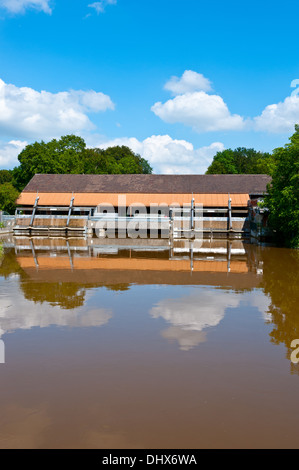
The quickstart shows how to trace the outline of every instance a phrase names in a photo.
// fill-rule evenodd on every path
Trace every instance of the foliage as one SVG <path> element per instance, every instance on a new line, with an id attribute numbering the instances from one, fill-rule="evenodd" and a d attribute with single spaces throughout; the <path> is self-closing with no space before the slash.
<path id="1" fill-rule="evenodd" d="M 15 187 L 10 182 L 6 182 L 6 183 L 0 185 L 0 210 L 5 211 L 11 214 L 13 214 L 15 210 L 15 202 L 19 195 L 19 193 Z"/>
<path id="2" fill-rule="evenodd" d="M 54 139 L 46 144 L 44 141 L 34 143 L 26 146 L 24 150 L 19 154 L 18 158 L 20 165 L 14 169 L 13 174 L 16 186 L 21 191 L 36 173 L 51 173 L 55 174 L 60 173 L 83 173 L 84 168 L 81 153 L 85 150 L 86 144 L 82 138 L 74 135 L 63 136 L 60 140 Z"/>
<path id="3" fill-rule="evenodd" d="M 59 305 L 63 309 L 75 309 L 84 305 L 85 301 L 86 290 L 76 283 L 70 282 L 34 282 L 26 280 L 20 284 L 22 290 L 25 298 L 36 303 L 41 303 L 47 302 L 53 306 Z"/>
<path id="4" fill-rule="evenodd" d="M 147 161 L 131 151 L 128 147 L 122 146 L 110 147 L 105 150 L 96 148 L 87 150 L 85 142 L 82 138 L 74 135 L 67 135 L 58 140 L 54 139 L 47 143 L 43 142 L 36 142 L 27 146 L 20 154 L 18 158 L 20 165 L 13 170 L 13 182 L 17 188 L 21 191 L 36 173 L 59 174 L 117 174 L 140 173 L 151 173 L 152 169 Z"/>
<path id="5" fill-rule="evenodd" d="M 272 154 L 257 151 L 253 149 L 242 148 L 240 147 L 234 150 L 228 149 L 221 152 L 217 152 L 211 164 L 208 168 L 206 174 L 272 174 L 274 167 L 274 160 Z"/>
<path id="6" fill-rule="evenodd" d="M 9 182 L 11 182 L 13 177 L 13 172 L 12 170 L 8 170 L 2 169 L 4 170 L 0 170 L 0 185 Z"/>
<path id="7" fill-rule="evenodd" d="M 20 279 L 27 279 L 28 277 L 22 269 L 19 264 L 16 257 L 15 250 L 13 249 L 6 248 L 5 253 L 5 257 L 4 257 L 0 266 L 0 277 L 2 277 L 7 278 L 13 274 L 18 274 Z"/>
<path id="8" fill-rule="evenodd" d="M 114 147 L 110 147 L 104 150 L 98 148 L 85 150 L 82 155 L 84 163 L 84 173 L 89 174 L 141 174 L 139 173 L 147 174 L 152 173 L 152 169 L 147 161 L 138 155 L 133 153 L 132 150 L 125 146 L 116 146 Z"/>
<path id="9" fill-rule="evenodd" d="M 289 360 L 292 350 L 290 346 L 293 339 L 299 338 L 299 317 L 298 313 L 299 293 L 298 287 L 299 279 L 299 252 L 296 250 L 290 250 L 283 248 L 262 249 L 263 271 L 262 286 L 265 293 L 271 298 L 271 303 L 269 306 L 269 320 L 273 326 L 273 328 L 270 334 L 271 342 L 275 344 L 284 344 L 287 349 L 287 357 Z M 299 373 L 298 365 L 291 364 L 292 373 Z"/>
<path id="10" fill-rule="evenodd" d="M 275 149 L 273 153 L 275 160 L 275 169 L 272 176 L 272 182 L 268 189 L 268 194 L 265 199 L 265 204 L 268 208 L 270 212 L 269 219 L 269 225 L 275 231 L 278 242 L 283 245 L 295 247 L 299 247 L 299 125 L 295 125 L 295 134 L 289 139 L 290 143 L 286 144 L 285 147 Z"/>

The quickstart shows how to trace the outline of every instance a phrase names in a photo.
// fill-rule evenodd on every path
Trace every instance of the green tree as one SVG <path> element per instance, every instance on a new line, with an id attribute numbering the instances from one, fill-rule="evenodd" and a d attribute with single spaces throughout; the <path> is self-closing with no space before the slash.
<path id="1" fill-rule="evenodd" d="M 125 146 L 116 146 L 114 147 L 110 147 L 104 150 L 99 148 L 89 149 L 85 149 L 82 154 L 82 158 L 84 163 L 84 174 L 137 174 L 146 173 L 144 174 L 152 173 L 152 169 L 147 161 L 139 155 L 134 153 L 131 149 Z"/>
<path id="2" fill-rule="evenodd" d="M 127 147 L 123 146 L 110 147 L 105 150 L 96 148 L 94 149 L 87 149 L 84 140 L 80 137 L 74 135 L 62 136 L 59 140 L 54 139 L 47 143 L 43 142 L 36 142 L 25 147 L 18 157 L 20 165 L 13 170 L 12 175 L 12 184 L 20 191 L 25 187 L 34 175 L 38 173 L 55 174 L 106 174 L 151 173 L 152 169 L 147 161 Z"/>
<path id="3" fill-rule="evenodd" d="M 4 170 L 0 170 L 0 185 L 9 182 L 11 182 L 13 177 L 13 173 L 12 170 L 8 170 L 2 169 Z"/>
<path id="4" fill-rule="evenodd" d="M 148 162 L 139 155 L 134 153 L 129 147 L 125 146 L 117 146 L 113 147 L 109 147 L 105 150 L 102 150 L 103 154 L 107 160 L 107 161 L 111 162 L 112 166 L 113 173 L 128 174 L 152 173 L 152 169 Z"/>
<path id="5" fill-rule="evenodd" d="M 273 171 L 274 161 L 272 154 L 257 151 L 253 149 L 249 149 L 242 147 L 240 147 L 234 150 L 228 149 L 217 153 L 214 157 L 213 161 L 206 172 L 206 174 L 269 174 Z"/>
<path id="6" fill-rule="evenodd" d="M 46 144 L 44 141 L 34 143 L 26 146 L 24 150 L 19 154 L 18 158 L 20 165 L 14 169 L 13 176 L 15 182 L 15 186 L 21 191 L 36 173 L 83 173 L 83 164 L 81 155 L 86 146 L 84 140 L 80 137 L 73 135 L 63 136 L 60 140 L 54 139 Z"/>
<path id="7" fill-rule="evenodd" d="M 15 187 L 10 183 L 9 182 L 0 185 L 0 210 L 5 211 L 11 214 L 13 214 L 15 210 L 16 205 L 15 202 L 18 197 L 19 193 Z"/>
<path id="8" fill-rule="evenodd" d="M 268 188 L 268 194 L 265 199 L 265 204 L 268 208 L 270 212 L 269 217 L 269 225 L 275 232 L 278 242 L 283 245 L 295 247 L 299 247 L 299 125 L 295 125 L 295 134 L 289 139 L 290 143 L 286 144 L 285 147 L 275 149 L 273 153 L 275 160 L 275 168 L 272 177 L 272 181 Z"/>
<path id="9" fill-rule="evenodd" d="M 145 174 L 151 174 L 153 170 L 148 161 L 145 159 L 141 157 L 140 158 L 140 164 L 142 169 L 142 173 Z"/>

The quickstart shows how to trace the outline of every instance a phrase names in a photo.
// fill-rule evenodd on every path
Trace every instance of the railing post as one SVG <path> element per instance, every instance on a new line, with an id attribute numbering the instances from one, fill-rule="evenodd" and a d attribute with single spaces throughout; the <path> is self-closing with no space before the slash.
<path id="1" fill-rule="evenodd" d="M 192 196 L 191 205 L 191 230 L 195 229 L 194 228 L 194 199 Z"/>
<path id="2" fill-rule="evenodd" d="M 232 214 L 231 199 L 229 194 L 228 205 L 228 219 L 229 231 L 233 230 L 232 229 Z"/>
<path id="3" fill-rule="evenodd" d="M 39 197 L 37 196 L 35 201 L 32 214 L 30 222 L 30 226 L 32 226 L 34 221 L 37 205 L 38 205 Z"/>
<path id="4" fill-rule="evenodd" d="M 70 218 L 72 210 L 74 199 L 74 197 L 72 197 L 70 203 L 69 209 L 68 212 L 68 216 L 66 226 L 67 227 L 69 226 Z"/>

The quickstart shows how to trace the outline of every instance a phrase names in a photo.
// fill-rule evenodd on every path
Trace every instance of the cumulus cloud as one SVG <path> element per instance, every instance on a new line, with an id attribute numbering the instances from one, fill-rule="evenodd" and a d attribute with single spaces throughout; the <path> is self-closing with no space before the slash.
<path id="1" fill-rule="evenodd" d="M 265 131 L 273 133 L 291 133 L 294 129 L 294 125 L 299 123 L 299 95 L 294 95 L 288 97 L 282 102 L 275 104 L 268 105 L 263 111 L 260 116 L 255 117 L 253 121 L 253 125 L 255 130 L 261 131 Z"/>
<path id="2" fill-rule="evenodd" d="M 224 145 L 220 142 L 215 142 L 208 146 L 201 147 L 196 149 L 189 141 L 173 139 L 168 135 L 154 135 L 142 141 L 135 138 L 120 138 L 98 143 L 94 146 L 105 148 L 112 146 L 123 145 L 127 146 L 140 155 L 149 161 L 155 173 L 170 174 L 203 174 L 212 161 L 215 154 L 219 151 L 224 150 Z"/>
<path id="3" fill-rule="evenodd" d="M 202 343 L 206 341 L 206 332 L 202 331 L 198 331 L 184 330 L 183 328 L 172 326 L 161 332 L 162 337 L 171 342 L 175 341 L 178 343 L 181 350 L 186 351 L 192 349 Z"/>
<path id="4" fill-rule="evenodd" d="M 9 135 L 17 138 L 21 137 L 26 138 L 51 138 L 60 136 L 66 133 L 75 133 L 85 130 L 90 130 L 94 127 L 87 114 L 90 112 L 101 112 L 110 109 L 114 109 L 114 105 L 109 96 L 99 92 L 92 91 L 73 90 L 55 93 L 44 91 L 40 92 L 28 87 L 18 87 L 12 84 L 7 84 L 0 78 L 0 135 Z"/>
<path id="5" fill-rule="evenodd" d="M 93 8 L 95 10 L 97 14 L 99 14 L 104 12 L 107 5 L 115 5 L 117 2 L 117 0 L 100 0 L 102 1 L 95 2 L 91 4 L 88 5 L 89 8 Z"/>
<path id="6" fill-rule="evenodd" d="M 3 296 L 0 297 L 0 338 L 4 333 L 15 331 L 19 329 L 30 329 L 34 327 L 44 328 L 53 325 L 57 326 L 76 327 L 100 327 L 108 323 L 113 316 L 113 311 L 110 309 L 102 308 L 90 309 L 86 306 L 68 310 L 62 309 L 57 305 L 50 305 L 45 302 L 40 304 L 27 300 L 19 288 L 18 283 L 18 279 L 11 279 L 11 282 Z"/>
<path id="7" fill-rule="evenodd" d="M 3 8 L 12 13 L 18 14 L 19 13 L 24 13 L 28 9 L 33 9 L 44 12 L 50 15 L 52 11 L 50 7 L 50 0 L 0 0 L 0 7 Z"/>
<path id="8" fill-rule="evenodd" d="M 231 114 L 226 104 L 220 96 L 216 95 L 210 95 L 203 91 L 190 92 L 180 95 L 164 103 L 160 102 L 155 103 L 151 109 L 154 113 L 164 121 L 168 123 L 181 123 L 187 126 L 191 126 L 196 132 L 239 130 L 243 129 L 245 125 L 244 119 L 240 116 L 236 114 Z"/>
<path id="9" fill-rule="evenodd" d="M 162 336 L 171 340 L 177 340 L 182 350 L 188 350 L 202 342 L 206 339 L 204 330 L 212 327 L 216 327 L 223 319 L 227 308 L 235 308 L 239 305 L 240 299 L 238 295 L 233 293 L 214 289 L 207 289 L 203 288 L 187 296 L 182 297 L 178 299 L 174 298 L 164 299 L 151 309 L 150 314 L 153 318 L 162 318 L 168 323 L 172 325 L 169 329 L 162 332 Z"/>
<path id="10" fill-rule="evenodd" d="M 165 84 L 164 88 L 172 93 L 174 97 L 165 102 L 157 102 L 150 108 L 154 113 L 164 121 L 168 123 L 180 123 L 190 127 L 197 132 L 225 131 L 236 130 L 245 130 L 264 131 L 274 133 L 290 133 L 294 130 L 294 125 L 299 123 L 299 99 L 298 90 L 294 90 L 292 94 L 283 101 L 278 103 L 266 106 L 260 115 L 246 120 L 238 114 L 232 114 L 221 96 L 207 93 L 211 90 L 211 82 L 201 74 L 191 70 L 186 70 L 181 77 L 174 76 Z M 294 88 L 297 84 L 297 80 L 294 80 L 291 85 Z"/>
<path id="11" fill-rule="evenodd" d="M 16 165 L 19 163 L 17 158 L 20 152 L 24 149 L 27 144 L 27 142 L 25 141 L 13 140 L 9 142 L 0 142 L 0 167 L 3 168 L 10 168 Z"/>
<path id="12" fill-rule="evenodd" d="M 190 92 L 199 91 L 211 91 L 211 84 L 210 80 L 205 77 L 201 74 L 191 70 L 186 70 L 183 74 L 181 78 L 174 76 L 165 84 L 164 89 L 171 91 L 175 95 L 182 94 Z"/>
<path id="13" fill-rule="evenodd" d="M 175 97 L 165 102 L 157 102 L 150 108 L 154 113 L 164 121 L 168 123 L 181 123 L 187 126 L 191 126 L 196 132 L 223 131 L 232 130 L 240 130 L 244 128 L 245 124 L 244 118 L 237 114 L 231 114 L 226 104 L 221 96 L 207 93 L 211 88 L 211 82 L 201 74 L 187 69 L 180 78 L 175 76 L 170 79 L 165 85 L 164 88 L 172 92 Z"/>
<path id="14" fill-rule="evenodd" d="M 150 315 L 155 318 L 161 317 L 174 326 L 182 327 L 185 330 L 200 331 L 213 326 L 217 326 L 224 317 L 227 307 L 238 307 L 240 299 L 237 294 L 233 294 L 232 292 L 213 289 L 207 289 L 203 288 L 187 296 L 182 297 L 178 299 L 174 298 L 165 299 L 161 301 L 154 307 L 150 310 Z"/>
<path id="15" fill-rule="evenodd" d="M 272 300 L 259 289 L 255 289 L 252 293 L 236 293 L 232 291 L 225 291 L 221 289 L 203 288 L 180 298 L 166 298 L 157 303 L 150 311 L 150 315 L 154 318 L 163 318 L 170 326 L 165 330 L 161 332 L 162 336 L 169 341 L 177 341 L 181 350 L 189 350 L 207 340 L 207 333 L 211 327 L 217 327 L 223 319 L 228 308 L 241 309 L 245 306 L 249 305 L 257 309 L 266 323 L 271 322 L 272 317 L 269 311 L 269 307 Z"/>

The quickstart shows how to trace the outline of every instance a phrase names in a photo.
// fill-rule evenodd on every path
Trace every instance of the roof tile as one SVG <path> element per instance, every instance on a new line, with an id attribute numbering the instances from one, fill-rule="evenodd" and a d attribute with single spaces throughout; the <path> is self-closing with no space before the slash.
<path id="1" fill-rule="evenodd" d="M 150 175 L 140 174 L 118 175 L 88 175 L 66 174 L 36 174 L 31 180 L 22 192 L 63 193 L 128 193 L 169 194 L 189 194 L 193 193 L 202 194 L 222 194 L 232 193 L 263 194 L 267 188 L 267 184 L 271 182 L 271 177 L 267 175 L 233 175 L 229 174 L 223 175 Z"/>

